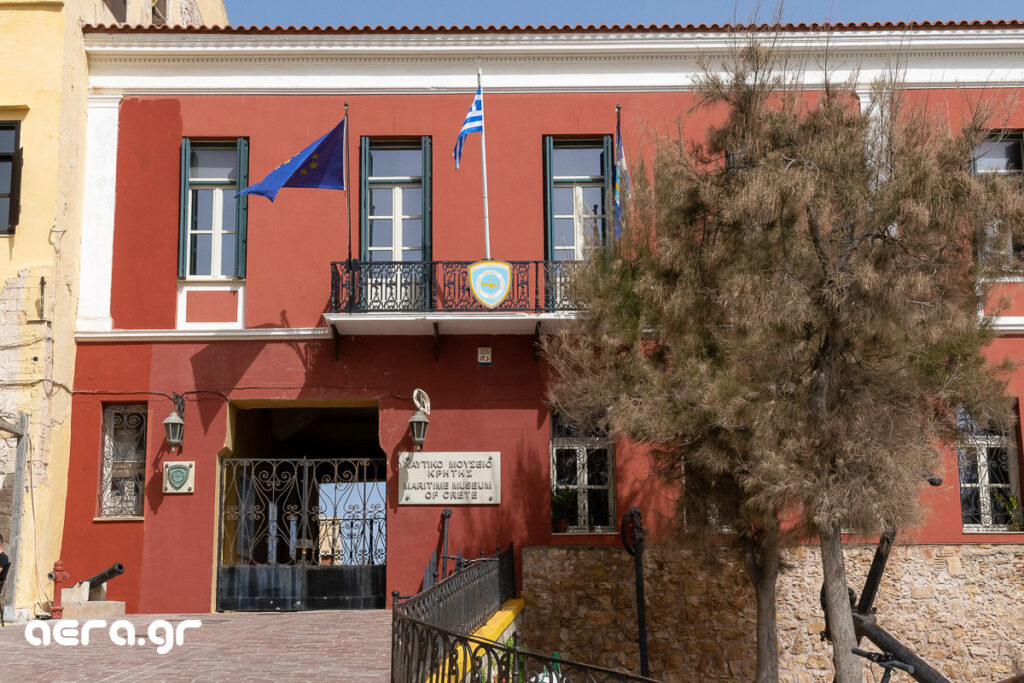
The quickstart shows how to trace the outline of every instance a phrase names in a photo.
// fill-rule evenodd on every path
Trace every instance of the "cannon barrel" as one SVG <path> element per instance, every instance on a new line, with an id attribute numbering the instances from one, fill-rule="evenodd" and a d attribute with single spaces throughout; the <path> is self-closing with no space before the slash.
<path id="1" fill-rule="evenodd" d="M 115 563 L 106 569 L 79 583 L 88 582 L 90 586 L 90 589 L 95 588 L 111 579 L 124 573 L 125 569 L 124 565 L 120 563 Z"/>

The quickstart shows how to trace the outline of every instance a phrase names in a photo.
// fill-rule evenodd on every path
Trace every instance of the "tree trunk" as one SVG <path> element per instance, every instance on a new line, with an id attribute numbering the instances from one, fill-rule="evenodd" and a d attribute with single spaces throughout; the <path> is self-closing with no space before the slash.
<path id="1" fill-rule="evenodd" d="M 760 570 L 754 582 L 757 601 L 757 651 L 755 683 L 778 683 L 778 647 L 776 601 L 776 589 L 779 566 L 778 534 L 773 532 L 767 534 L 761 549 L 761 563 Z"/>
<path id="2" fill-rule="evenodd" d="M 820 535 L 828 625 L 833 647 L 833 657 L 836 673 L 836 683 L 861 683 L 861 666 L 859 660 L 850 650 L 857 645 L 853 623 L 843 556 L 841 535 L 837 527 L 827 531 L 821 530 Z"/>

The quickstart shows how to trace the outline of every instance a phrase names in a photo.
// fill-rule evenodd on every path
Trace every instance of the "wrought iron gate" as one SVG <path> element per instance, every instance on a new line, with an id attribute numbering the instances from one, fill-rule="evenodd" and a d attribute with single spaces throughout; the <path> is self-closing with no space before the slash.
<path id="1" fill-rule="evenodd" d="M 356 609 L 384 608 L 385 600 L 386 506 L 386 461 L 382 459 L 257 459 L 227 458 L 222 461 L 220 539 L 217 596 L 217 610 L 294 610 L 343 608 Z"/>

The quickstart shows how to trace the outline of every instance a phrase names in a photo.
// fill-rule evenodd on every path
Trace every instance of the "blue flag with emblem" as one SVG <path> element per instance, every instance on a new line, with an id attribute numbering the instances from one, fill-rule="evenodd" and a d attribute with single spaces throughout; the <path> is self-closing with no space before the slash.
<path id="1" fill-rule="evenodd" d="M 453 155 L 455 162 L 455 168 L 459 169 L 461 160 L 463 143 L 466 136 L 471 133 L 478 132 L 483 132 L 483 115 L 482 86 L 479 86 L 463 124 L 453 151 Z"/>
<path id="2" fill-rule="evenodd" d="M 281 187 L 345 190 L 345 130 L 348 120 L 344 117 L 333 129 L 269 173 L 263 180 L 242 190 L 238 194 L 253 194 L 263 196 L 273 201 Z"/>

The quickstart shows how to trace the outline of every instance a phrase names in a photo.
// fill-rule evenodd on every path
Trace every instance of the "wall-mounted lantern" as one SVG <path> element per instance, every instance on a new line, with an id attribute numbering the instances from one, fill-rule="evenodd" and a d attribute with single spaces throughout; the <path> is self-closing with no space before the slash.
<path id="1" fill-rule="evenodd" d="M 413 416 L 409 420 L 411 437 L 417 451 L 421 451 L 425 438 L 427 430 L 429 424 L 429 420 L 422 410 L 417 410 Z"/>
<path id="2" fill-rule="evenodd" d="M 430 400 L 426 392 L 418 388 L 413 391 L 413 401 L 417 409 L 416 413 L 409 419 L 411 437 L 417 451 L 421 451 L 425 438 L 429 421 L 428 416 L 430 413 Z"/>
<path id="3" fill-rule="evenodd" d="M 165 430 L 167 443 L 171 446 L 172 453 L 182 445 L 183 441 L 184 419 L 183 421 L 184 405 L 184 398 L 176 393 L 171 395 L 174 407 L 171 413 L 163 422 Z"/>

